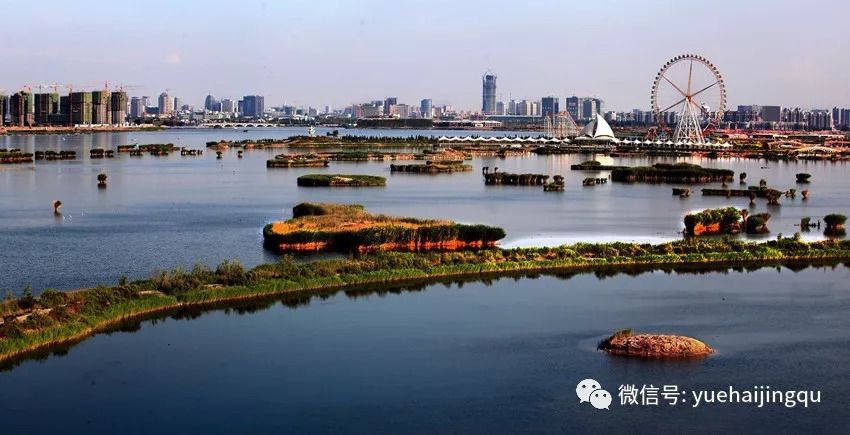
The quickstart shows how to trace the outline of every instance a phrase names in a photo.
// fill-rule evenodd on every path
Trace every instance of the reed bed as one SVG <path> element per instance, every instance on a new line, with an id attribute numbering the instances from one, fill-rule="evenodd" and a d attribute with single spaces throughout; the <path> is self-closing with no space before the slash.
<path id="1" fill-rule="evenodd" d="M 745 265 L 779 261 L 812 262 L 827 259 L 843 261 L 850 260 L 850 241 L 827 240 L 816 242 L 805 242 L 796 237 L 756 243 L 727 239 L 689 239 L 653 245 L 633 243 L 580 243 L 551 248 L 486 249 L 474 251 L 404 253 L 388 252 L 358 255 L 349 258 L 298 263 L 287 255 L 279 262 L 246 270 L 237 262 L 227 262 L 214 269 L 198 265 L 189 272 L 180 268 L 162 272 L 147 280 L 64 293 L 47 291 L 37 298 L 31 296 L 8 300 L 0 304 L 3 322 L 0 326 L 0 362 L 57 344 L 74 342 L 126 320 L 158 312 L 218 302 L 235 301 L 287 293 L 306 293 L 326 289 L 340 289 L 369 284 L 418 281 L 436 277 L 477 277 L 524 272 L 569 270 L 658 265 L 666 267 L 673 265 L 709 266 L 713 263 Z"/>
<path id="2" fill-rule="evenodd" d="M 263 232 L 265 246 L 272 249 L 287 251 L 310 250 L 362 251 L 375 250 L 404 250 L 453 249 L 491 246 L 506 235 L 501 228 L 478 225 L 459 224 L 442 220 L 424 220 L 367 213 L 361 205 L 300 203 L 293 208 L 293 219 L 283 222 L 277 222 L 266 225 Z"/>
<path id="3" fill-rule="evenodd" d="M 472 171 L 473 167 L 467 164 L 463 164 L 463 161 L 447 160 L 443 160 L 441 161 L 429 161 L 424 164 L 414 164 L 398 165 L 394 164 L 390 165 L 391 172 L 402 172 L 428 174 L 446 173 Z"/>
<path id="4" fill-rule="evenodd" d="M 722 181 L 731 181 L 734 175 L 734 171 L 723 169 L 704 168 L 698 165 L 684 163 L 670 164 L 658 163 L 650 167 L 636 167 L 616 168 L 612 170 L 611 177 L 613 181 L 624 182 L 646 182 L 655 183 L 664 182 L 687 183 L 704 183 Z"/>
<path id="5" fill-rule="evenodd" d="M 304 187 L 377 187 L 386 185 L 386 178 L 381 176 L 361 175 L 329 174 L 307 174 L 297 178 L 297 185 Z"/>
<path id="6" fill-rule="evenodd" d="M 329 160 L 327 157 L 315 154 L 279 154 L 273 159 L 267 160 L 266 164 L 267 168 L 279 168 L 302 167 L 325 167 L 329 166 Z"/>
<path id="7" fill-rule="evenodd" d="M 733 234 L 741 232 L 741 214 L 740 210 L 734 207 L 726 207 L 724 208 L 707 209 L 696 213 L 690 213 L 684 217 L 685 233 L 690 235 L 711 234 Z"/>

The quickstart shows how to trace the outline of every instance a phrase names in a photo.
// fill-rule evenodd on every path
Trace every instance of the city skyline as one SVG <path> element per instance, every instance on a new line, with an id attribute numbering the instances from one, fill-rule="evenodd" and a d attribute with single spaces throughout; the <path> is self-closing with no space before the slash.
<path id="1" fill-rule="evenodd" d="M 850 6 L 834 0 L 807 4 L 756 1 L 743 4 L 725 1 L 682 6 L 660 2 L 641 3 L 567 4 L 545 2 L 505 15 L 498 2 L 451 4 L 451 15 L 444 12 L 449 3 L 431 1 L 414 13 L 406 6 L 369 1 L 314 4 L 310 2 L 253 2 L 237 9 L 212 0 L 199 15 L 196 4 L 175 4 L 153 1 L 148 8 L 94 7 L 98 2 L 63 3 L 49 0 L 20 11 L 0 29 L 2 57 L 21 68 L 9 68 L 0 83 L 7 95 L 25 84 L 52 83 L 90 84 L 110 79 L 144 86 L 130 94 L 155 96 L 166 89 L 198 108 L 209 91 L 219 99 L 253 94 L 265 96 L 269 105 L 340 107 L 391 95 L 411 105 L 425 98 L 463 110 L 481 110 L 481 76 L 488 69 L 499 77 L 496 101 L 575 95 L 600 96 L 611 110 L 648 109 L 651 80 L 667 59 L 682 53 L 698 53 L 711 59 L 726 78 L 730 107 L 754 103 L 819 108 L 850 105 L 850 92 L 843 74 L 850 65 L 839 54 L 850 32 L 839 20 Z M 101 32 L 127 35 L 132 29 L 145 29 L 153 21 L 173 32 L 142 32 L 132 50 L 126 48 L 133 38 L 104 38 L 94 46 L 89 29 L 97 22 Z M 239 38 L 221 38 L 216 27 L 248 22 L 253 26 L 240 25 Z M 535 28 L 531 39 L 518 37 L 514 31 L 519 24 Z M 604 17 L 610 24 L 602 33 L 596 20 L 567 19 L 578 16 Z M 674 32 L 671 28 L 687 19 L 692 32 Z M 718 33 L 717 20 L 724 20 L 724 32 Z M 69 14 L 76 17 L 72 25 L 64 18 Z M 780 26 L 794 31 L 775 33 Z M 34 32 L 36 20 L 44 31 Z"/>

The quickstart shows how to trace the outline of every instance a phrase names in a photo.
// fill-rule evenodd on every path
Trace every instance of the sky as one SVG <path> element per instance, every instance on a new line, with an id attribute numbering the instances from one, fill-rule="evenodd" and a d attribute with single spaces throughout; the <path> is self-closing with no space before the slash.
<path id="1" fill-rule="evenodd" d="M 597 96 L 605 101 L 605 110 L 649 109 L 652 80 L 666 61 L 679 54 L 692 53 L 707 57 L 722 73 L 727 90 L 727 108 L 743 104 L 777 105 L 808 108 L 850 106 L 850 5 L 847 0 L 571 1 L 386 0 L 176 1 L 0 0 L 0 88 L 9 94 L 25 85 L 60 84 L 126 86 L 130 96 L 157 96 L 166 89 L 186 103 L 200 106 L 209 91 L 218 99 L 264 94 L 266 107 L 282 104 L 338 108 L 395 95 L 401 103 L 417 105 L 422 98 L 432 98 L 437 105 L 449 104 L 462 111 L 481 108 L 481 75 L 489 69 L 498 76 L 497 93 L 507 102 L 508 98 L 538 100 L 543 96 Z"/>

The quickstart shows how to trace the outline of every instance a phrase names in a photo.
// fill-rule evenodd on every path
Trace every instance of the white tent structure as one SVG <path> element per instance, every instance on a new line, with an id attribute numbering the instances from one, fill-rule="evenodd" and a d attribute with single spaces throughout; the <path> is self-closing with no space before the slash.
<path id="1" fill-rule="evenodd" d="M 601 115 L 597 114 L 593 120 L 586 125 L 575 139 L 577 141 L 617 142 L 619 142 L 616 138 L 610 126 Z"/>

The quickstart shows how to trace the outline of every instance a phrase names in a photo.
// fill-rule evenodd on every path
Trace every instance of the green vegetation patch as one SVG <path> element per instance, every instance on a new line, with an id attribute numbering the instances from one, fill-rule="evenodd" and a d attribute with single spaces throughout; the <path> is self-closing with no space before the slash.
<path id="1" fill-rule="evenodd" d="M 661 182 L 700 183 L 721 181 L 733 179 L 734 171 L 725 169 L 704 168 L 698 165 L 683 163 L 670 164 L 658 163 L 650 167 L 634 167 L 616 168 L 612 170 L 611 177 L 613 181 L 624 182 Z"/>
<path id="2" fill-rule="evenodd" d="M 267 160 L 266 168 L 297 167 L 324 167 L 329 165 L 329 161 L 326 157 L 310 153 L 312 154 L 282 154 L 278 155 L 273 159 Z"/>
<path id="3" fill-rule="evenodd" d="M 297 182 L 297 186 L 312 187 L 359 187 L 382 186 L 386 186 L 386 178 L 381 176 L 363 175 L 327 174 L 309 174 L 298 177 Z"/>
<path id="4" fill-rule="evenodd" d="M 580 243 L 549 248 L 485 249 L 473 251 L 439 252 L 385 252 L 355 255 L 350 258 L 298 263 L 287 255 L 278 263 L 261 265 L 248 271 L 237 262 L 227 262 L 214 269 L 199 265 L 189 271 L 180 268 L 155 274 L 151 279 L 129 283 L 122 279 L 118 285 L 64 293 L 46 292 L 37 298 L 27 293 L 0 303 L 0 360 L 62 342 L 80 339 L 130 317 L 152 312 L 222 301 L 378 283 L 410 281 L 443 276 L 475 276 L 549 270 L 622 267 L 634 265 L 662 265 L 666 267 L 677 265 L 711 263 L 757 263 L 767 261 L 819 261 L 823 259 L 850 260 L 850 241 L 827 240 L 807 243 L 797 238 L 785 238 L 759 243 L 736 240 L 692 239 L 659 244 L 618 243 Z"/>
<path id="5" fill-rule="evenodd" d="M 421 173 L 429 174 L 459 172 L 470 171 L 473 169 L 472 165 L 464 164 L 463 161 L 442 160 L 440 161 L 429 161 L 424 164 L 409 164 L 399 165 L 393 164 L 390 166 L 391 172 L 398 172 Z"/>
<path id="6" fill-rule="evenodd" d="M 330 249 L 339 251 L 392 250 L 448 249 L 489 246 L 506 236 L 501 228 L 478 225 L 457 224 L 449 221 L 420 219 L 370 214 L 360 205 L 300 203 L 293 208 L 293 219 L 266 225 L 263 230 L 265 247 L 279 250 L 307 250 Z"/>
<path id="7" fill-rule="evenodd" d="M 697 235 L 706 230 L 711 233 L 718 233 L 733 234 L 741 231 L 741 214 L 740 210 L 734 207 L 726 207 L 724 208 L 707 209 L 700 212 L 687 214 L 684 218 L 684 222 L 687 234 L 693 235 Z M 716 225 L 717 229 L 707 229 Z"/>

